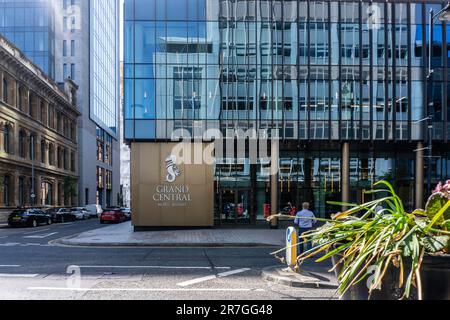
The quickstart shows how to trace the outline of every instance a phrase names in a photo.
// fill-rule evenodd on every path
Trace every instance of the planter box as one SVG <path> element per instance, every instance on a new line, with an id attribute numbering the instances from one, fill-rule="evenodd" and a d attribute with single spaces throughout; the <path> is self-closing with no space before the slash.
<path id="1" fill-rule="evenodd" d="M 442 255 L 438 256 L 425 256 L 421 267 L 422 291 L 422 296 L 424 300 L 450 300 L 450 255 Z M 373 290 L 370 300 L 396 300 L 400 299 L 404 291 L 404 287 L 398 289 L 399 269 L 392 266 L 388 269 L 382 282 L 380 290 Z M 343 300 L 369 300 L 367 281 L 367 277 L 365 280 L 350 288 L 343 296 Z M 412 286 L 411 294 L 409 299 L 414 300 L 418 298 L 416 288 Z M 409 272 L 407 263 L 405 263 L 405 281 Z M 341 267 L 335 269 L 336 276 L 341 272 Z M 332 257 L 333 265 L 335 265 L 338 257 Z"/>

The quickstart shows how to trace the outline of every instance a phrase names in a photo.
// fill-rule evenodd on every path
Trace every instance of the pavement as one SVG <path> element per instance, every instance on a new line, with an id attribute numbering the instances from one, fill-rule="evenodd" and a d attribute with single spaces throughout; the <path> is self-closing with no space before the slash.
<path id="1" fill-rule="evenodd" d="M 263 279 L 267 281 L 287 286 L 301 288 L 320 288 L 337 289 L 338 285 L 336 278 L 332 276 L 332 274 L 326 272 L 326 270 L 319 270 L 322 266 L 311 266 L 307 267 L 303 266 L 299 270 L 295 271 L 285 266 L 281 266 L 277 265 L 263 269 L 262 274 Z"/>
<path id="2" fill-rule="evenodd" d="M 53 242 L 52 244 L 72 246 L 129 247 L 137 247 L 141 246 L 152 247 L 257 247 L 272 246 L 281 247 L 285 245 L 285 229 L 258 229 L 254 228 L 242 229 L 219 228 L 207 229 L 171 230 L 134 232 L 131 222 L 127 222 L 121 224 L 113 225 L 88 231 L 75 235 L 61 238 Z"/>

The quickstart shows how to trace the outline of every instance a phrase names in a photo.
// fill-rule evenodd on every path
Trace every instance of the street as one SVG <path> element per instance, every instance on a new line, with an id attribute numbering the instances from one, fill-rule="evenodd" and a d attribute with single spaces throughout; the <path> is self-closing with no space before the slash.
<path id="1" fill-rule="evenodd" d="M 311 289 L 293 288 L 264 281 L 261 276 L 261 269 L 280 263 L 269 254 L 276 249 L 272 247 L 234 248 L 165 248 L 131 247 L 126 248 L 76 247 L 62 246 L 51 243 L 56 239 L 103 227 L 96 219 L 74 223 L 56 224 L 34 228 L 12 229 L 0 226 L 0 299 L 46 299 L 50 300 L 61 299 L 89 300 L 98 299 L 154 299 L 209 300 L 248 299 L 253 300 L 276 299 L 335 299 L 334 289 Z M 320 265 L 317 270 L 325 273 L 329 265 Z"/>

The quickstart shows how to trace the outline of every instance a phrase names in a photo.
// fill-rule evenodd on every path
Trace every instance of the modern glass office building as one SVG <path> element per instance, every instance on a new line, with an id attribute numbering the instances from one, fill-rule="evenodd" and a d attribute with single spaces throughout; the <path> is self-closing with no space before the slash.
<path id="1" fill-rule="evenodd" d="M 252 164 L 247 157 L 215 159 L 214 169 L 214 219 L 220 222 L 253 222 L 263 218 L 270 204 L 272 212 L 280 211 L 289 201 L 298 207 L 305 201 L 309 201 L 317 215 L 325 217 L 338 209 L 327 204 L 330 200 L 358 202 L 367 200 L 369 196 L 363 192 L 383 178 L 394 183 L 407 208 L 421 207 L 427 192 L 427 175 L 430 158 L 432 183 L 450 177 L 449 119 L 450 115 L 449 81 L 450 30 L 445 23 L 436 19 L 433 29 L 432 58 L 433 76 L 427 80 L 428 11 L 432 8 L 437 12 L 445 5 L 445 1 L 421 1 L 203 0 L 125 0 L 125 40 L 124 65 L 125 109 L 124 113 L 125 137 L 132 145 L 140 143 L 158 144 L 170 141 L 175 130 L 182 128 L 191 133 L 197 130 L 218 129 L 222 132 L 233 129 L 268 131 L 275 128 L 280 138 L 278 175 L 269 175 L 266 158 Z M 432 158 L 427 157 L 426 148 L 430 139 L 433 147 Z"/>
<path id="2" fill-rule="evenodd" d="M 53 10 L 50 10 L 53 2 L 45 0 L 2 0 L 0 3 L 0 33 L 12 42 L 32 61 L 37 65 L 48 75 L 53 79 L 55 78 L 55 69 L 54 71 L 55 57 L 54 28 L 54 19 Z"/>

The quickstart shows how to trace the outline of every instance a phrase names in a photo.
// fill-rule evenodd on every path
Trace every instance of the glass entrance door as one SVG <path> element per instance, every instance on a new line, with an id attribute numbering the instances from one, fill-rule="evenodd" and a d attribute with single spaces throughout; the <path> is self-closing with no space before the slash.
<path id="1" fill-rule="evenodd" d="M 250 189 L 222 189 L 220 193 L 221 194 L 220 201 L 220 223 L 233 223 L 237 224 L 244 223 L 250 223 Z"/>

